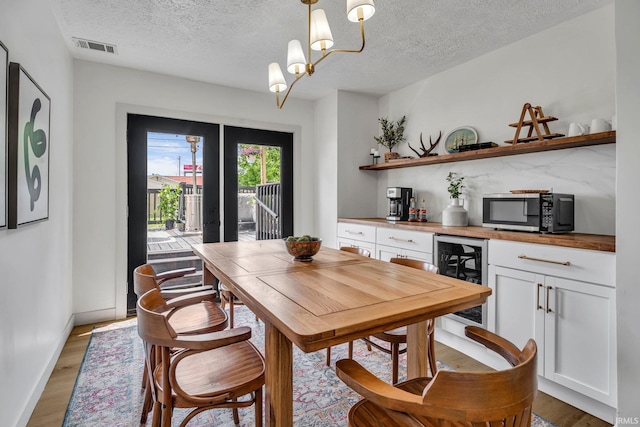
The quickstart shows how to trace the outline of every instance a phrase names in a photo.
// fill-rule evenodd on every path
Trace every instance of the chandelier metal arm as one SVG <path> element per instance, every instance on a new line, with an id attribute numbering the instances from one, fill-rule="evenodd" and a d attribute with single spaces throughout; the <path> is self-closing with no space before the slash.
<path id="1" fill-rule="evenodd" d="M 308 74 L 304 73 L 301 73 L 296 76 L 296 77 L 294 81 L 290 84 L 281 103 L 280 104 L 279 97 L 280 91 L 276 91 L 276 100 L 277 108 L 280 109 L 283 107 L 293 87 L 300 79 L 306 75 Z"/>
<path id="2" fill-rule="evenodd" d="M 360 28 L 362 43 L 360 49 L 332 49 L 323 52 L 323 55 L 315 62 L 307 64 L 306 71 L 297 75 L 294 81 L 289 86 L 281 103 L 279 100 L 280 91 L 276 91 L 276 103 L 278 109 L 282 109 L 293 87 L 300 79 L 306 75 L 310 75 L 314 71 L 309 72 L 309 70 L 314 70 L 317 65 L 332 53 L 360 53 L 364 50 L 365 46 L 364 19 L 359 19 Z M 309 53 L 307 57 L 311 58 L 311 52 L 310 43 L 308 43 L 308 49 Z M 311 5 L 309 3 L 309 9 L 311 9 Z"/>

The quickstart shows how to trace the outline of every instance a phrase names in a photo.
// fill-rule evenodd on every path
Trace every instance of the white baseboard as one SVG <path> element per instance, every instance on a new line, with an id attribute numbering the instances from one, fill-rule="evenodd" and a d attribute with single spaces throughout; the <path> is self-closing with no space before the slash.
<path id="1" fill-rule="evenodd" d="M 75 316 L 72 315 L 65 326 L 59 341 L 52 356 L 46 366 L 34 388 L 16 425 L 18 427 L 23 427 L 27 425 L 36 406 L 54 369 L 66 342 L 70 335 L 75 324 Z"/>
<path id="2" fill-rule="evenodd" d="M 115 307 L 110 309 L 106 309 L 87 312 L 77 313 L 75 315 L 75 326 L 84 325 L 94 323 L 107 321 L 111 321 L 117 319 Z"/>
<path id="3" fill-rule="evenodd" d="M 555 383 L 539 376 L 538 379 L 538 389 L 543 392 L 580 409 L 611 424 L 616 424 L 617 409 L 589 397 L 573 391 L 561 385 Z"/>

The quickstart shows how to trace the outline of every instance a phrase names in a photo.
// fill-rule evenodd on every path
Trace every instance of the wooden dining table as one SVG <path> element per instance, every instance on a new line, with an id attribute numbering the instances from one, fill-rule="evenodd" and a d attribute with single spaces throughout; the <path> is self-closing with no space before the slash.
<path id="1" fill-rule="evenodd" d="M 295 261 L 288 253 L 282 240 L 264 240 L 266 241 L 210 243 L 193 245 L 194 252 L 202 259 L 204 283 L 214 285 L 216 278 L 223 283 L 265 324 L 265 422 L 267 426 L 293 426 L 293 385 L 292 370 L 293 360 L 292 343 L 308 353 L 402 326 L 408 326 L 407 345 L 407 378 L 427 375 L 427 320 L 484 303 L 491 293 L 490 288 L 396 264 L 386 262 L 323 246 L 310 262 Z"/>

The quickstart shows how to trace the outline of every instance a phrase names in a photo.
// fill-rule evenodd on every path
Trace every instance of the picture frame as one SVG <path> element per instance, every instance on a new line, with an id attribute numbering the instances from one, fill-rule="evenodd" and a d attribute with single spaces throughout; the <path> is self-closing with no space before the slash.
<path id="1" fill-rule="evenodd" d="M 7 188 L 7 155 L 8 133 L 7 129 L 8 115 L 8 64 L 9 53 L 7 48 L 0 40 L 0 80 L 3 84 L 0 90 L 0 229 L 6 228 L 7 224 Z"/>
<path id="2" fill-rule="evenodd" d="M 49 215 L 49 189 L 50 125 L 51 99 L 20 64 L 11 62 L 9 66 L 8 115 L 8 228 L 13 229 L 25 225 L 47 220 Z"/>
<path id="3" fill-rule="evenodd" d="M 445 149 L 448 153 L 456 153 L 460 151 L 459 147 L 462 145 L 467 145 L 474 144 L 478 143 L 478 136 L 476 130 L 470 127 L 466 126 L 462 126 L 454 129 L 447 134 L 444 141 Z"/>

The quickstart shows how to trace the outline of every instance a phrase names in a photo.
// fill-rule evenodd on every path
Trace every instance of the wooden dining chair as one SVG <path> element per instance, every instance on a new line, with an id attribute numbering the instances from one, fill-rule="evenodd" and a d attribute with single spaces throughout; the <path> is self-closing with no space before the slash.
<path id="1" fill-rule="evenodd" d="M 235 305 L 243 303 L 234 295 L 235 294 L 220 281 L 218 287 L 220 294 L 221 308 L 224 310 L 227 304 L 229 305 L 229 325 L 232 329 L 234 326 L 234 319 Z M 257 315 L 256 318 L 257 321 Z"/>
<path id="2" fill-rule="evenodd" d="M 466 336 L 482 344 L 506 359 L 512 367 L 501 371 L 483 372 L 460 372 L 441 370 L 433 377 L 416 378 L 393 386 L 379 379 L 352 359 L 342 359 L 335 364 L 338 377 L 364 398 L 350 409 L 348 425 L 352 427 L 401 426 L 455 426 L 459 427 L 490 426 L 530 427 L 533 401 L 537 393 L 537 371 L 536 367 L 537 349 L 535 341 L 531 338 L 522 350 L 500 336 L 475 326 L 466 326 L 465 331 Z"/>
<path id="3" fill-rule="evenodd" d="M 175 278 L 178 273 L 174 271 L 164 275 L 156 274 L 151 264 L 145 264 L 135 268 L 133 276 L 135 294 L 139 298 L 151 289 L 157 289 L 165 300 L 170 300 L 174 298 L 187 296 L 194 299 L 196 303 L 183 305 L 181 309 L 173 312 L 170 320 L 173 328 L 179 333 L 193 333 L 212 332 L 224 329 L 228 326 L 228 317 L 225 311 L 220 308 L 216 301 L 217 293 L 209 286 L 204 288 L 203 286 L 183 289 L 162 289 L 161 284 L 165 282 L 167 277 Z"/>
<path id="4" fill-rule="evenodd" d="M 138 297 L 145 293 L 152 288 L 158 288 L 165 299 L 168 299 L 194 292 L 208 291 L 212 291 L 214 287 L 207 285 L 203 285 L 200 281 L 186 285 L 175 283 L 177 279 L 181 279 L 189 276 L 195 273 L 196 269 L 192 267 L 171 270 L 159 272 L 156 271 L 152 264 L 144 264 L 134 269 L 134 293 L 135 291 L 136 279 L 138 282 L 137 286 L 142 293 L 140 295 L 136 294 Z"/>
<path id="5" fill-rule="evenodd" d="M 184 426 L 195 416 L 204 411 L 219 408 L 232 408 L 235 425 L 239 423 L 238 408 L 255 405 L 255 426 L 262 426 L 262 389 L 265 378 L 265 366 L 263 356 L 249 340 L 252 331 L 248 326 L 215 332 L 186 335 L 179 333 L 171 326 L 170 318 L 179 305 L 175 299 L 167 302 L 156 288 L 138 298 L 137 309 L 138 332 L 144 344 L 145 352 L 145 362 L 153 398 L 153 415 L 152 426 L 170 427 L 174 408 L 193 408 L 179 425 Z"/>
<path id="6" fill-rule="evenodd" d="M 157 290 L 162 298 L 173 303 L 174 308 L 168 318 L 172 328 L 179 334 L 196 334 L 220 331 L 226 329 L 228 325 L 228 317 L 225 311 L 220 308 L 216 301 L 216 292 L 210 287 L 197 286 L 192 288 L 172 289 L 164 289 L 159 285 L 171 279 L 183 276 L 189 269 L 169 271 L 163 274 L 156 274 L 151 264 L 145 264 L 136 268 L 133 275 L 134 291 L 138 299 L 151 290 Z M 143 374 L 141 389 L 145 393 L 143 407 L 141 414 L 141 423 L 145 423 L 152 404 L 147 371 L 146 369 Z"/>
<path id="7" fill-rule="evenodd" d="M 360 247 L 348 246 L 343 246 L 339 248 L 341 249 L 340 250 L 352 253 L 366 257 L 370 257 L 372 253 L 368 250 Z"/>
<path id="8" fill-rule="evenodd" d="M 399 355 L 406 353 L 406 346 L 400 347 L 407 342 L 407 327 L 401 327 L 393 330 L 371 335 L 376 339 L 389 344 L 388 348 L 381 345 L 369 338 L 364 339 L 367 344 L 369 350 L 374 347 L 392 356 L 392 383 L 397 383 L 399 374 Z M 431 375 L 434 375 L 437 371 L 435 352 L 435 340 L 434 336 L 435 328 L 435 324 L 434 319 L 430 319 L 427 323 L 427 340 L 428 344 L 427 351 L 428 362 Z M 439 273 L 438 267 L 428 262 L 406 258 L 391 258 L 390 263 L 399 264 L 437 274 Z"/>
<path id="9" fill-rule="evenodd" d="M 344 246 L 339 248 L 340 250 L 351 253 L 366 257 L 370 257 L 372 253 L 368 250 L 363 248 L 350 246 Z M 327 366 L 330 366 L 331 356 L 331 347 L 326 348 L 326 357 L 325 362 Z M 348 344 L 348 357 L 352 359 L 353 353 L 353 343 L 351 340 Z"/>

